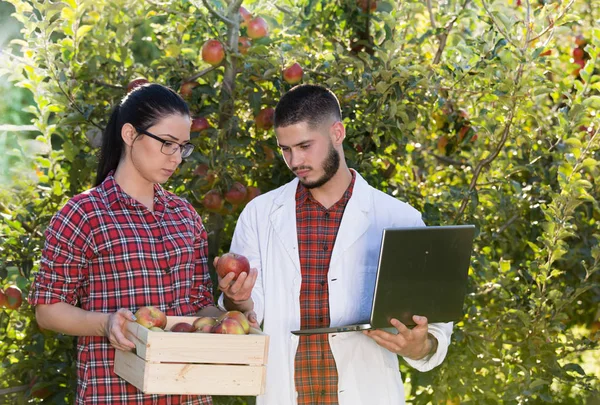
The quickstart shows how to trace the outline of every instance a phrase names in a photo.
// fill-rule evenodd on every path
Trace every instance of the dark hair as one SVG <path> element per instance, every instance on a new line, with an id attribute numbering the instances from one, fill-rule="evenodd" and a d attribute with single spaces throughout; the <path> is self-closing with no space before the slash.
<path id="1" fill-rule="evenodd" d="M 295 87 L 288 91 L 280 100 L 277 105 L 275 110 L 274 123 L 275 128 L 284 127 L 302 122 L 307 122 L 309 126 L 314 127 L 328 119 L 333 118 L 341 120 L 342 116 L 339 102 L 335 95 L 328 89 L 322 86 L 307 84 L 303 84 Z"/>
<path id="2" fill-rule="evenodd" d="M 100 185 L 111 171 L 116 169 L 124 151 L 124 142 L 121 135 L 122 126 L 128 123 L 137 129 L 144 130 L 151 127 L 166 116 L 177 114 L 184 116 L 190 116 L 190 112 L 186 102 L 174 91 L 169 88 L 159 84 L 146 84 L 136 88 L 126 95 L 113 110 L 103 135 L 95 186 Z"/>

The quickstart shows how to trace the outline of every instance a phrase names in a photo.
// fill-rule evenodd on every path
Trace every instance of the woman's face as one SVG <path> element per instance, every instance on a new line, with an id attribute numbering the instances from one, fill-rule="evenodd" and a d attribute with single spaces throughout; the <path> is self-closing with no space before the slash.
<path id="1" fill-rule="evenodd" d="M 182 146 L 190 142 L 190 130 L 191 122 L 189 116 L 184 116 L 177 114 L 164 117 L 154 125 L 144 130 L 167 143 L 164 143 L 147 135 L 140 133 L 133 143 L 130 152 L 131 161 L 142 177 L 152 183 L 163 183 L 167 181 L 177 168 L 182 161 L 181 148 L 177 147 L 177 143 Z M 171 150 L 176 149 L 175 153 L 171 154 Z"/>

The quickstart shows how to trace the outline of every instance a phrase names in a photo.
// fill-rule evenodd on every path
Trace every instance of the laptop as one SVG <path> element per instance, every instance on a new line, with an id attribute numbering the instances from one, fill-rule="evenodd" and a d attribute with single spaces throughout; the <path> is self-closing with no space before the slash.
<path id="1" fill-rule="evenodd" d="M 427 316 L 428 323 L 457 321 L 463 318 L 463 305 L 467 290 L 467 283 L 475 229 L 475 225 L 456 225 L 454 226 L 433 226 L 409 228 L 387 228 L 383 232 L 376 279 L 371 302 L 370 314 L 362 310 L 364 319 L 357 319 L 356 323 L 334 327 L 307 329 L 292 331 L 294 335 L 307 335 L 325 333 L 332 333 L 392 327 L 389 321 L 394 317 L 409 327 L 416 326 L 411 316 L 418 315 Z"/>

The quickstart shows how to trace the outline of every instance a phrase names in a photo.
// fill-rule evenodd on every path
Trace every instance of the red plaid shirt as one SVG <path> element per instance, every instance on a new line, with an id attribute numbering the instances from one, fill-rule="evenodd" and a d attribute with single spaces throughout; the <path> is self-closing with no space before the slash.
<path id="1" fill-rule="evenodd" d="M 212 286 L 207 267 L 207 234 L 198 215 L 189 203 L 155 185 L 154 213 L 125 193 L 115 181 L 111 173 L 101 185 L 71 199 L 52 219 L 46 233 L 46 241 L 39 270 L 32 285 L 29 300 L 32 305 L 65 302 L 88 311 L 111 313 L 123 307 L 134 312 L 141 306 L 152 305 L 172 316 L 192 315 L 205 306 L 213 304 Z M 84 336 L 77 339 L 77 371 L 78 377 L 77 404 L 212 404 L 209 396 L 172 396 L 146 395 L 113 373 L 115 351 L 106 337 Z"/>
<path id="2" fill-rule="evenodd" d="M 352 194 L 356 175 L 352 171 L 352 181 L 341 199 L 328 209 L 315 200 L 307 189 L 299 183 L 296 194 L 296 207 L 298 242 L 302 276 L 300 299 L 301 329 L 309 328 L 328 327 L 330 323 L 328 286 L 327 278 L 332 251 L 345 208 Z M 317 405 L 338 403 L 338 376 L 335 362 L 329 343 L 327 333 L 300 337 L 295 359 L 295 383 L 298 394 L 298 404 Z"/>

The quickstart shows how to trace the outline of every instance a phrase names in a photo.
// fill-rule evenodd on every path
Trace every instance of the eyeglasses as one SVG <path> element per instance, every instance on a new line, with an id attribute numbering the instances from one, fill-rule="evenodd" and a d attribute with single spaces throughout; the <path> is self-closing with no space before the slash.
<path id="1" fill-rule="evenodd" d="M 182 145 L 175 142 L 165 140 L 145 130 L 135 128 L 138 133 L 141 133 L 161 142 L 162 143 L 161 152 L 166 155 L 172 155 L 179 151 L 181 152 L 181 157 L 185 158 L 189 157 L 192 153 L 194 148 L 194 144 L 187 143 Z"/>

